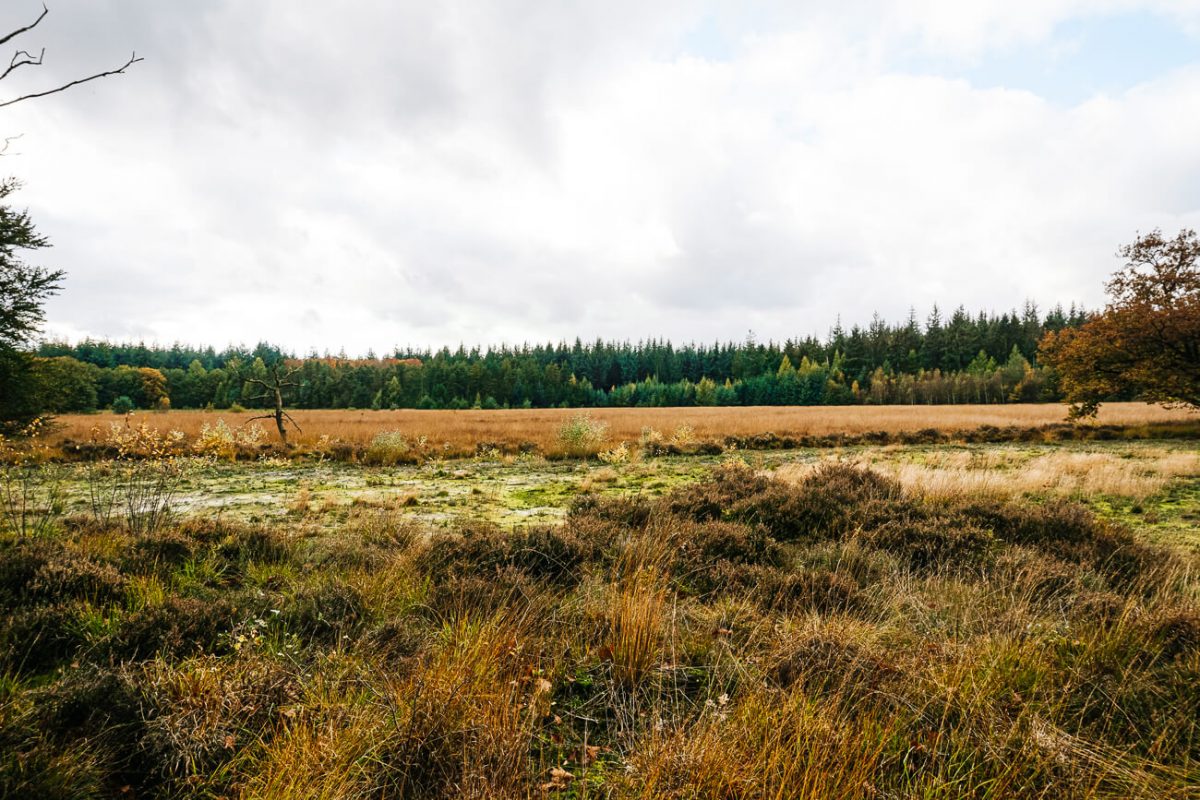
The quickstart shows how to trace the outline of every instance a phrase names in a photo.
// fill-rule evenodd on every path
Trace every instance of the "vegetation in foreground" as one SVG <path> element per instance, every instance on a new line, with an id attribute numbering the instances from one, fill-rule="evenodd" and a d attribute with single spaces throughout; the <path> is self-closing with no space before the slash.
<path id="1" fill-rule="evenodd" d="M 1200 780 L 1200 618 L 1194 562 L 1173 550 L 1152 546 L 1075 504 L 911 493 L 882 473 L 833 463 L 787 480 L 769 478 L 733 462 L 657 500 L 582 497 L 562 525 L 503 530 L 477 522 L 432 535 L 394 512 L 364 510 L 333 531 L 296 520 L 262 527 L 218 519 L 99 524 L 78 518 L 35 536 L 9 537 L 0 548 L 0 600 L 6 608 L 0 641 L 0 793 L 7 796 L 258 797 L 1195 797 Z"/>

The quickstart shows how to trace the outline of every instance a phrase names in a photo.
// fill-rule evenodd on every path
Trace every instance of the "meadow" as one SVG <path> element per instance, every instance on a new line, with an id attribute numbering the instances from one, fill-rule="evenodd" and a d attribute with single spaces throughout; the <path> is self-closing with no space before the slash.
<path id="1" fill-rule="evenodd" d="M 558 434 L 565 423 L 582 414 L 606 426 L 604 442 L 638 442 L 646 430 L 658 431 L 667 439 L 684 439 L 686 444 L 753 438 L 768 435 L 783 439 L 865 437 L 929 431 L 950 435 L 976 431 L 983 427 L 1016 431 L 1068 425 L 1062 404 L 1011 404 L 1005 405 L 785 407 L 776 406 L 748 407 L 636 408 L 475 410 L 298 410 L 290 412 L 301 429 L 289 429 L 289 441 L 302 453 L 332 449 L 335 443 L 356 452 L 366 448 L 378 435 L 392 433 L 404 436 L 413 448 L 445 456 L 473 456 L 484 445 L 516 452 L 522 449 L 548 455 L 559 455 L 564 450 Z M 103 441 L 111 424 L 135 427 L 144 425 L 162 432 L 179 431 L 191 442 L 205 429 L 221 423 L 238 430 L 261 411 L 171 411 L 124 416 L 102 413 L 57 416 L 47 439 L 51 445 Z M 1136 429 L 1157 426 L 1195 426 L 1200 423 L 1197 413 L 1137 403 L 1105 403 L 1095 421 L 1079 427 L 1084 433 L 1094 427 Z M 277 437 L 271 422 L 255 421 L 264 443 Z"/>
<path id="2" fill-rule="evenodd" d="M 547 412 L 380 412 L 382 429 L 420 430 L 407 420 L 471 420 L 457 429 L 474 454 L 377 465 L 261 456 L 249 461 L 172 452 L 8 469 L 6 487 L 26 490 L 24 533 L 8 524 L 0 548 L 0 797 L 493 798 L 1196 798 L 1200 784 L 1200 459 L 1195 439 L 976 441 L 672 453 L 641 430 L 693 428 L 692 438 L 761 435 L 751 416 L 630 409 L 594 413 L 611 424 L 605 448 L 626 436 L 635 444 L 622 458 L 562 457 L 474 448 L 491 416 Z M 1031 408 L 1025 418 L 921 417 L 914 426 L 1039 426 Z M 773 410 L 802 429 L 838 433 L 828 410 Z M 1112 409 L 1105 425 L 1154 425 L 1166 420 L 1143 406 Z M 570 424 L 572 412 L 548 412 L 550 431 Z M 546 448 L 562 447 L 561 436 L 542 433 Z M 875 415 L 866 432 L 889 424 Z"/>

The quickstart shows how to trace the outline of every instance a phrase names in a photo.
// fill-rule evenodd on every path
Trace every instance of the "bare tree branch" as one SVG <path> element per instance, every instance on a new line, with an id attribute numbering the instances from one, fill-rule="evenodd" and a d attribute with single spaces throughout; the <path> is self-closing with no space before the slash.
<path id="1" fill-rule="evenodd" d="M 48 14 L 48 9 L 43 3 L 43 11 L 35 21 L 29 25 L 15 30 L 8 34 L 0 38 L 0 47 L 16 37 L 36 27 Z"/>
<path id="2" fill-rule="evenodd" d="M 23 66 L 31 65 L 38 66 L 42 65 L 46 48 L 42 48 L 38 57 L 34 57 L 28 51 L 22 50 L 17 51 L 10 62 L 10 64 L 0 76 L 0 80 L 2 80 L 15 70 Z"/>
<path id="3" fill-rule="evenodd" d="M 129 67 L 145 59 L 136 56 L 136 51 L 127 62 L 119 68 L 99 73 L 64 84 L 56 88 L 40 92 L 25 95 L 0 103 L 0 108 L 12 105 L 27 100 L 43 97 L 64 91 L 75 86 L 95 80 L 111 76 L 124 74 Z"/>

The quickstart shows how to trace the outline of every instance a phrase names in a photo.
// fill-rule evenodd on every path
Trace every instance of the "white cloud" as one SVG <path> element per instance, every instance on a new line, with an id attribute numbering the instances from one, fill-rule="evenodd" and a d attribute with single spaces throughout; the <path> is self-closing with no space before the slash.
<path id="1" fill-rule="evenodd" d="M 8 170 L 26 179 L 25 202 L 56 245 L 45 260 L 70 272 L 66 291 L 49 309 L 58 333 L 213 343 L 270 339 L 303 350 L 575 338 L 738 338 L 752 327 L 761 338 L 824 332 L 835 318 L 865 322 L 876 309 L 892 319 L 933 304 L 1007 308 L 1025 300 L 1099 303 L 1114 249 L 1137 229 L 1200 226 L 1200 65 L 1183 66 L 1125 91 L 1066 106 L 1027 90 L 977 87 L 950 75 L 906 73 L 895 56 L 913 50 L 967 61 L 1015 44 L 1063 47 L 1055 31 L 1065 21 L 1138 8 L 1169 15 L 1182 25 L 1200 18 L 1197 2 L 1019 3 L 879 2 L 840 13 L 825 6 L 607 3 L 311 3 L 97 4 L 63 0 L 46 21 L 47 69 L 25 78 L 48 80 L 109 63 L 134 46 L 148 58 L 128 75 L 11 110 L 4 127 L 26 133 Z M 712 21 L 727 46 L 695 43 L 695 32 Z"/>

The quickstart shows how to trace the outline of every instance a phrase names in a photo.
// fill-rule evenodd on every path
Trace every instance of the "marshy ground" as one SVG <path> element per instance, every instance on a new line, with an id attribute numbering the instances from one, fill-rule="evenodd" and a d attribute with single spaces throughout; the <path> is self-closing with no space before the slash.
<path id="1" fill-rule="evenodd" d="M 370 467 L 336 462 L 314 463 L 267 459 L 250 463 L 194 462 L 185 472 L 173 502 L 180 513 L 250 522 L 291 519 L 337 527 L 355 512 L 381 508 L 434 526 L 449 527 L 467 520 L 492 522 L 502 526 L 562 520 L 574 498 L 587 493 L 653 499 L 681 485 L 698 480 L 720 464 L 736 461 L 786 480 L 798 480 L 821 463 L 834 462 L 866 466 L 897 478 L 907 491 L 932 499 L 1066 498 L 1083 502 L 1103 517 L 1129 522 L 1148 540 L 1200 548 L 1200 453 L 1190 440 L 1161 442 L 1151 441 L 974 444 L 837 448 L 638 459 L 632 463 L 606 464 L 593 460 L 547 460 L 536 456 L 459 459 L 386 467 Z M 67 513 L 87 512 L 87 465 L 62 469 Z"/>

